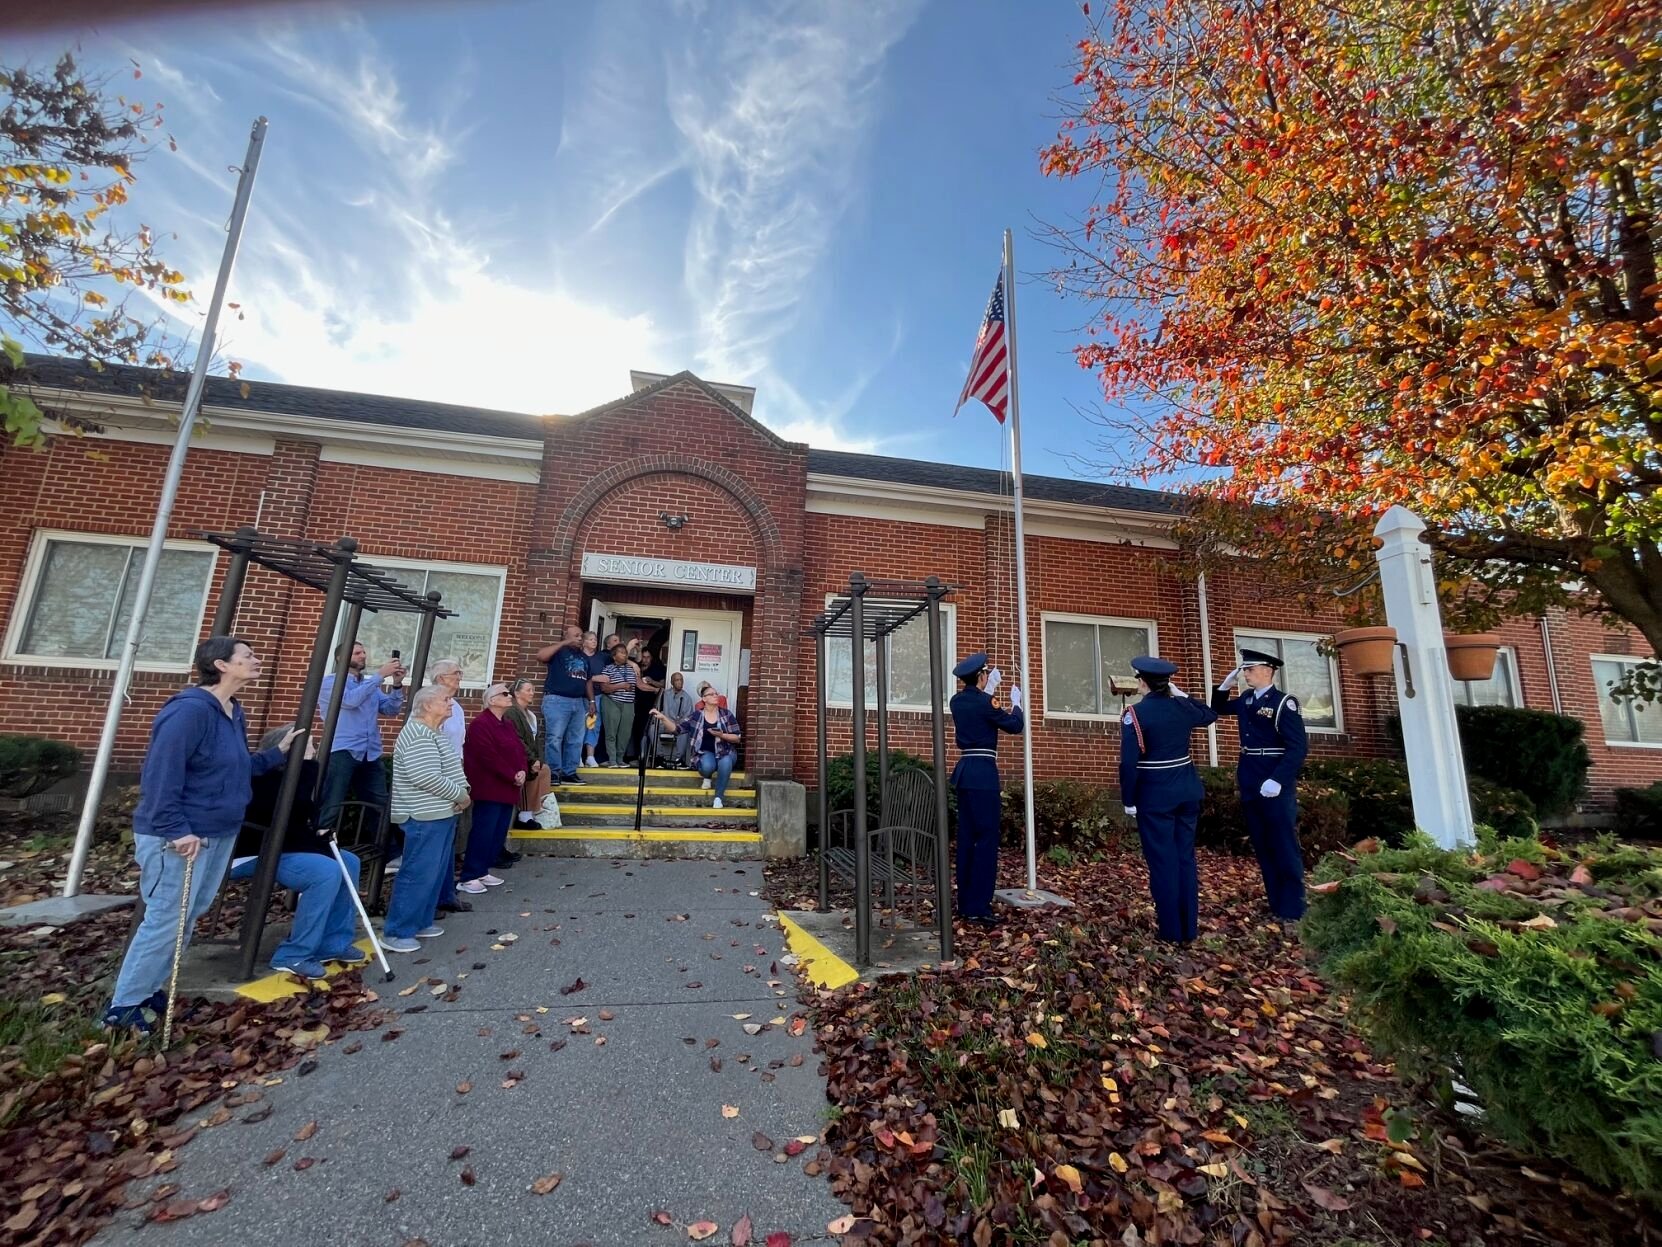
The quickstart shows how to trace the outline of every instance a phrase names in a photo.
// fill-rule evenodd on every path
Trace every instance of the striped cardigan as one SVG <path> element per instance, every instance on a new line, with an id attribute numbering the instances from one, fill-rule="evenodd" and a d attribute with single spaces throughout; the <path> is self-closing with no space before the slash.
<path id="1" fill-rule="evenodd" d="M 455 814 L 455 804 L 469 795 L 460 755 L 442 731 L 429 727 L 412 716 L 400 732 L 394 749 L 390 807 L 390 820 L 399 825 L 411 819 L 426 821 L 445 819 Z"/>

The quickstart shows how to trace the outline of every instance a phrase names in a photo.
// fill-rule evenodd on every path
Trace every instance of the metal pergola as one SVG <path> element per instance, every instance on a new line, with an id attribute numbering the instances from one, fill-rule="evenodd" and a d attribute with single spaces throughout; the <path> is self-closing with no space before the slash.
<path id="1" fill-rule="evenodd" d="M 861 968 L 870 965 L 871 870 L 867 810 L 865 664 L 863 641 L 875 641 L 880 809 L 887 809 L 889 780 L 888 653 L 882 641 L 919 616 L 927 615 L 934 781 L 936 797 L 936 912 L 941 960 L 951 959 L 953 944 L 951 884 L 947 850 L 948 822 L 943 675 L 944 645 L 940 605 L 954 590 L 934 575 L 921 580 L 872 580 L 857 571 L 850 575 L 847 599 L 816 617 L 811 632 L 816 640 L 819 855 L 818 910 L 829 911 L 829 864 L 825 848 L 829 825 L 827 782 L 827 638 L 850 638 L 851 676 L 856 959 Z M 866 602 L 868 593 L 885 600 Z"/>
<path id="2" fill-rule="evenodd" d="M 412 691 L 422 686 L 435 620 L 455 615 L 441 606 L 441 592 L 431 589 L 423 595 L 401 583 L 389 572 L 357 558 L 358 542 L 345 535 L 330 545 L 303 538 L 281 538 L 244 526 L 231 534 L 203 533 L 202 538 L 231 554 L 211 634 L 232 635 L 249 564 L 257 565 L 324 594 L 324 603 L 294 724 L 300 733 L 289 751 L 272 821 L 273 833 L 262 842 L 258 865 L 251 883 L 241 933 L 242 975 L 252 977 L 256 967 L 286 826 L 292 812 L 328 658 L 344 604 L 349 606 L 337 649 L 334 686 L 317 741 L 318 792 L 322 791 L 354 646 L 364 611 L 420 614 L 421 618 L 407 687 Z M 383 879 L 379 862 L 371 862 L 370 905 L 377 901 Z M 377 831 L 377 848 L 384 850 L 387 824 L 384 810 Z M 405 699 L 404 716 L 409 716 L 411 698 Z"/>

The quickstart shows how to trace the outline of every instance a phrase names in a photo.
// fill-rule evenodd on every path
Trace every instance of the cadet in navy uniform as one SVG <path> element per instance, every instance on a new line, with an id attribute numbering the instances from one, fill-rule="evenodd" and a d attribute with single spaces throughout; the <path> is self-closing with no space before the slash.
<path id="1" fill-rule="evenodd" d="M 987 677 L 988 655 L 980 653 L 964 658 L 952 671 L 962 684 L 949 703 L 961 756 L 950 777 L 957 794 L 958 837 L 957 846 L 958 905 L 963 918 L 984 926 L 995 925 L 991 907 L 996 878 L 1001 811 L 999 774 L 996 763 L 997 733 L 1020 734 L 1024 729 L 1020 687 L 1011 688 L 1011 710 L 1002 711 L 984 687 Z"/>
<path id="2" fill-rule="evenodd" d="M 1155 906 L 1160 939 L 1175 942 L 1191 942 L 1197 935 L 1198 885 L 1195 852 L 1196 827 L 1204 791 L 1189 752 L 1191 732 L 1215 721 L 1218 713 L 1169 684 L 1176 664 L 1152 656 L 1132 659 L 1143 696 L 1139 703 L 1123 714 L 1120 768 L 1121 792 L 1127 815 L 1135 816 L 1149 874 L 1149 887 Z"/>
<path id="3" fill-rule="evenodd" d="M 1308 750 L 1307 732 L 1296 699 L 1274 686 L 1275 673 L 1283 664 L 1277 656 L 1252 649 L 1241 649 L 1241 665 L 1229 674 L 1212 696 L 1212 706 L 1221 713 L 1236 716 L 1240 739 L 1238 778 L 1244 820 L 1264 879 L 1269 907 L 1277 917 L 1287 922 L 1301 918 L 1305 910 L 1302 856 L 1296 832 L 1296 782 Z M 1249 691 L 1232 698 L 1235 674 L 1244 673 Z"/>

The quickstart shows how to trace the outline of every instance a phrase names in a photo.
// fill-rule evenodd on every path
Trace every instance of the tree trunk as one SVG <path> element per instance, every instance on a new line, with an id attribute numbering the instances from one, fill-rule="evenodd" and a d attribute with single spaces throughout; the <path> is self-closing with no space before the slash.
<path id="1" fill-rule="evenodd" d="M 1662 575 L 1651 574 L 1662 562 L 1662 551 L 1653 548 L 1626 551 L 1601 563 L 1597 570 L 1586 573 L 1585 578 L 1601 595 L 1612 611 L 1637 628 L 1649 644 L 1653 654 L 1662 658 Z"/>

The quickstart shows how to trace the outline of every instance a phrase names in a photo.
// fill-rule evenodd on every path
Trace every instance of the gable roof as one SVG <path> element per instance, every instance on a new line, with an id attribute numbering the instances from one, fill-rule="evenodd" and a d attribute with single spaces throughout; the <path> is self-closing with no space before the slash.
<path id="1" fill-rule="evenodd" d="M 683 370 L 630 393 L 569 417 L 576 420 L 586 419 L 627 407 L 643 399 L 650 398 L 682 383 L 689 383 L 727 412 L 762 435 L 781 449 L 787 449 L 804 444 L 789 442 L 735 403 L 718 389 L 689 370 Z"/>
<path id="2" fill-rule="evenodd" d="M 808 459 L 809 473 L 870 480 L 987 495 L 1009 494 L 1011 489 L 1009 475 L 1000 471 L 949 464 L 838 451 L 810 449 Z M 1024 495 L 1030 499 L 1174 516 L 1180 511 L 1181 497 L 1160 491 L 1053 477 L 1023 475 Z"/>
<path id="3" fill-rule="evenodd" d="M 525 414 L 427 401 L 260 381 L 248 381 L 246 398 L 242 381 L 211 375 L 206 383 L 202 405 L 219 409 L 279 414 L 347 422 L 503 438 L 542 439 L 543 417 Z M 100 371 L 79 360 L 30 353 L 21 380 L 22 386 L 128 397 L 148 397 L 158 402 L 183 403 L 190 374 L 129 365 L 107 365 Z"/>

